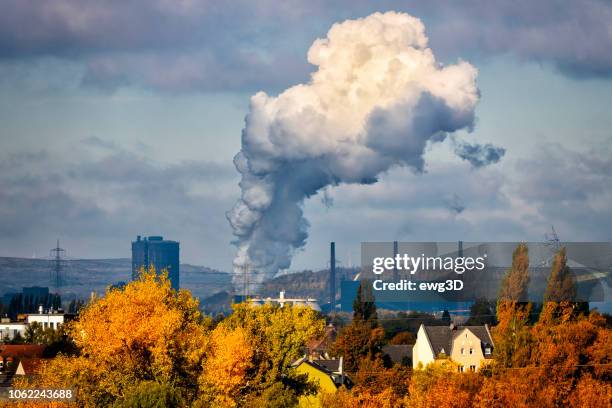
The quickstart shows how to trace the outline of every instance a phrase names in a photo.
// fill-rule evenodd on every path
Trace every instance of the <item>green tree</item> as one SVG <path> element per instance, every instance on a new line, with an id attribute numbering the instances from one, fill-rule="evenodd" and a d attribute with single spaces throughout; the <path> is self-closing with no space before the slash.
<path id="1" fill-rule="evenodd" d="M 470 316 L 465 325 L 485 325 L 483 324 L 495 325 L 494 304 L 486 299 L 482 298 L 477 300 L 470 306 Z"/>
<path id="2" fill-rule="evenodd" d="M 298 394 L 290 387 L 285 385 L 281 382 L 277 382 L 247 403 L 247 406 L 273 408 L 284 408 L 297 407 L 299 402 Z"/>
<path id="3" fill-rule="evenodd" d="M 353 318 L 356 320 L 360 320 L 364 322 L 370 322 L 371 326 L 376 326 L 377 322 L 377 315 L 376 306 L 371 284 L 369 281 L 366 280 L 361 282 L 358 288 L 356 297 L 353 303 Z"/>
<path id="4" fill-rule="evenodd" d="M 181 398 L 176 388 L 170 384 L 160 383 L 152 381 L 143 381 L 132 388 L 128 389 L 123 397 L 115 401 L 113 408 L 176 408 L 184 406 Z"/>

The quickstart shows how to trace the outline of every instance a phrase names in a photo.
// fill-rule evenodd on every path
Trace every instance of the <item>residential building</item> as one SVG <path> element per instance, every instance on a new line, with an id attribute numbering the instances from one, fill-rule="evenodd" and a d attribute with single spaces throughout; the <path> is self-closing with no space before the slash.
<path id="1" fill-rule="evenodd" d="M 18 371 L 22 375 L 29 375 L 33 373 L 32 366 L 34 363 L 30 364 L 30 361 L 38 360 L 44 357 L 46 346 L 42 345 L 0 345 L 0 387 L 8 387 L 11 385 L 14 375 L 16 375 Z M 23 364 L 20 362 L 28 360 Z M 21 371 L 18 370 L 21 364 Z"/>
<path id="2" fill-rule="evenodd" d="M 480 326 L 456 326 L 452 324 L 448 326 L 431 326 L 421 325 L 418 331 L 416 342 L 412 350 L 413 368 L 423 368 L 436 361 L 449 359 L 458 365 L 458 372 L 477 371 L 493 357 L 494 345 L 488 325 Z"/>
<path id="3" fill-rule="evenodd" d="M 336 339 L 337 335 L 337 329 L 331 324 L 329 324 L 325 327 L 323 335 L 319 338 L 312 339 L 308 342 L 306 346 L 308 354 L 311 358 L 319 359 L 320 358 L 329 358 L 329 352 L 331 347 L 334 343 Z"/>
<path id="4" fill-rule="evenodd" d="M 306 374 L 309 381 L 316 383 L 319 387 L 319 394 L 324 393 L 335 393 L 339 387 L 343 385 L 350 388 L 351 384 L 350 380 L 346 375 L 343 369 L 343 360 L 341 356 L 339 359 L 315 359 L 305 356 L 292 363 L 292 367 L 294 367 L 299 374 Z M 319 395 L 309 395 L 300 397 L 300 406 L 316 407 L 320 407 Z"/>
<path id="5" fill-rule="evenodd" d="M 163 270 L 167 270 L 169 279 L 173 288 L 178 290 L 180 286 L 179 269 L 179 242 L 176 241 L 164 240 L 162 236 L 153 236 L 141 238 L 141 236 L 137 236 L 137 240 L 132 243 L 132 280 L 137 279 L 142 268 L 147 269 L 153 265 L 158 274 Z"/>
<path id="6" fill-rule="evenodd" d="M 74 314 L 65 313 L 60 311 L 52 310 L 44 310 L 41 306 L 38 313 L 28 314 L 27 313 L 26 322 L 29 325 L 33 323 L 39 323 L 43 329 L 50 328 L 56 330 L 66 323 L 74 318 Z"/>
<path id="7" fill-rule="evenodd" d="M 412 366 L 413 345 L 392 345 L 385 345 L 382 349 L 383 355 L 387 355 L 393 364 L 400 364 L 406 366 Z"/>
<path id="8" fill-rule="evenodd" d="M 17 335 L 23 337 L 25 333 L 27 327 L 27 323 L 22 321 L 12 322 L 8 317 L 0 318 L 0 342 L 4 342 L 13 340 Z"/>

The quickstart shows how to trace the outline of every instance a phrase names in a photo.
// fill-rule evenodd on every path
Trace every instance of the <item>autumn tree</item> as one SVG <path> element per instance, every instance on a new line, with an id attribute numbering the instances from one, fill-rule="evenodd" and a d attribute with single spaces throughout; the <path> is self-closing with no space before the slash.
<path id="1" fill-rule="evenodd" d="M 520 302 L 526 302 L 528 297 L 528 287 L 530 279 L 529 272 L 529 259 L 528 248 L 525 243 L 520 243 L 513 252 L 512 260 L 512 264 L 506 273 L 500 287 L 498 299 L 501 303 L 503 301 Z"/>
<path id="2" fill-rule="evenodd" d="M 199 378 L 201 393 L 199 400 L 201 406 L 215 406 L 230 407 L 237 406 L 244 394 L 243 390 L 246 389 L 247 377 L 253 366 L 252 359 L 254 353 L 244 331 L 240 326 L 231 330 L 221 324 L 213 331 L 209 341 L 203 371 Z"/>
<path id="3" fill-rule="evenodd" d="M 389 344 L 394 345 L 411 345 L 415 344 L 416 340 L 416 336 L 412 333 L 408 331 L 404 331 L 397 334 L 389 340 Z"/>
<path id="4" fill-rule="evenodd" d="M 422 370 L 415 370 L 411 378 L 408 395 L 404 401 L 405 407 L 419 407 L 426 408 L 433 407 L 448 408 L 452 407 L 463 408 L 473 407 L 473 401 L 480 389 L 482 382 L 482 376 L 476 373 L 458 373 L 456 365 L 449 361 L 444 364 L 431 364 Z"/>
<path id="5" fill-rule="evenodd" d="M 381 350 L 385 336 L 385 332 L 382 327 L 378 327 L 377 314 L 374 295 L 373 297 L 371 282 L 365 280 L 360 283 L 356 297 L 353 303 L 353 319 L 349 325 L 342 328 L 331 350 L 334 355 L 343 357 L 345 370 L 349 372 L 356 372 L 363 358 L 368 359 L 382 358 Z"/>
<path id="6" fill-rule="evenodd" d="M 290 364 L 303 355 L 307 341 L 322 336 L 325 323 L 318 313 L 311 308 L 299 306 L 289 306 L 267 305 L 255 306 L 247 304 L 236 304 L 233 314 L 221 322 L 218 326 L 230 331 L 239 329 L 244 332 L 248 343 L 253 353 L 251 359 L 252 368 L 247 375 L 248 388 L 242 391 L 250 398 L 261 395 L 267 389 L 278 383 L 293 390 L 297 396 L 315 391 L 314 387 L 307 380 L 305 376 L 297 374 Z"/>
<path id="7" fill-rule="evenodd" d="M 492 332 L 495 346 L 496 363 L 502 367 L 519 366 L 524 365 L 529 359 L 530 330 L 528 325 L 532 309 L 532 305 L 526 302 L 528 293 L 529 275 L 529 261 L 528 246 L 521 242 L 513 252 L 512 264 L 506 273 L 501 285 L 496 309 L 498 324 Z"/>
<path id="8" fill-rule="evenodd" d="M 567 264 L 567 259 L 566 248 L 562 247 L 555 255 L 553 261 L 550 274 L 547 281 L 547 286 L 544 295 L 544 301 L 542 310 L 540 317 L 540 321 L 551 321 L 555 319 L 567 320 L 572 318 L 579 314 L 588 314 L 588 302 L 576 302 L 577 288 L 576 279 L 574 274 Z"/>
<path id="9" fill-rule="evenodd" d="M 166 274 L 157 275 L 152 267 L 148 272 L 141 273 L 140 278 L 126 285 L 124 289 L 109 289 L 103 297 L 94 299 L 80 313 L 78 320 L 70 324 L 68 330 L 78 350 L 78 356 L 59 356 L 49 362 L 42 370 L 38 385 L 53 387 L 71 387 L 79 390 L 78 397 L 79 405 L 90 407 L 108 406 L 140 393 L 145 382 L 170 385 L 179 397 L 189 400 L 194 399 L 198 391 L 198 378 L 202 370 L 207 340 L 207 323 L 198 310 L 198 303 L 186 290 L 177 292 L 172 289 Z"/>

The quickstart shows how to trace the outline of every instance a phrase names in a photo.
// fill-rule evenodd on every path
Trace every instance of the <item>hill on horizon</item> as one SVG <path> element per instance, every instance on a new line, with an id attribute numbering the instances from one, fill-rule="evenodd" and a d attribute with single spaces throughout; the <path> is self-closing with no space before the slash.
<path id="1" fill-rule="evenodd" d="M 116 258 L 114 259 L 76 259 L 66 261 L 64 284 L 60 293 L 64 301 L 76 298 L 85 299 L 89 298 L 92 291 L 103 293 L 108 286 L 122 282 L 129 282 L 131 278 L 131 258 Z M 33 258 L 0 257 L 0 295 L 10 293 L 21 292 L 23 287 L 34 286 L 51 286 L 51 261 L 47 259 Z M 231 288 L 231 274 L 203 266 L 187 264 L 180 264 L 180 286 L 191 291 L 193 295 L 202 299 L 217 293 Z"/>

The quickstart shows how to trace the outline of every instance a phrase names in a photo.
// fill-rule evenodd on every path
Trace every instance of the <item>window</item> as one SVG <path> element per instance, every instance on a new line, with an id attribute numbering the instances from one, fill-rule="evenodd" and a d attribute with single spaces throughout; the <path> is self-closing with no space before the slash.
<path id="1" fill-rule="evenodd" d="M 48 328 L 48 323 L 46 322 L 45 321 L 43 325 L 44 329 Z"/>
<path id="2" fill-rule="evenodd" d="M 490 355 L 491 353 L 491 348 L 487 346 L 486 348 L 485 346 L 485 355 Z"/>
<path id="3" fill-rule="evenodd" d="M 476 370 L 476 366 L 474 365 L 470 365 L 470 370 L 471 372 L 475 372 Z"/>
<path id="4" fill-rule="evenodd" d="M 461 355 L 464 355 L 464 349 L 463 346 L 460 350 Z"/>
<path id="5" fill-rule="evenodd" d="M 460 365 L 458 367 L 458 372 L 464 372 L 464 366 Z"/>
<path id="6" fill-rule="evenodd" d="M 470 347 L 469 352 L 469 354 L 473 354 L 473 347 Z"/>

